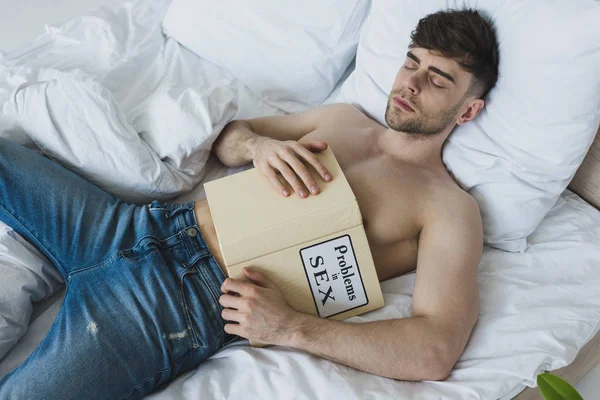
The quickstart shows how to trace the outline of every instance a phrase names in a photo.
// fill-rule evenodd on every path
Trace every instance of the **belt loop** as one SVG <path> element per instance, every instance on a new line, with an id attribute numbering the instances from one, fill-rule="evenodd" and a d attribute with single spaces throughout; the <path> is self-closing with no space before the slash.
<path id="1" fill-rule="evenodd" d="M 193 201 L 190 206 L 189 203 L 182 204 L 176 208 L 166 213 L 165 215 L 167 218 L 171 218 L 175 215 L 186 211 L 192 211 L 194 210 L 193 203 Z"/>

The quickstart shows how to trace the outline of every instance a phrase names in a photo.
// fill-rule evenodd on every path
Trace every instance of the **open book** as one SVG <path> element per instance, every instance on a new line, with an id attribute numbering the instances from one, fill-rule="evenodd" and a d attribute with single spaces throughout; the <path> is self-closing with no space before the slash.
<path id="1" fill-rule="evenodd" d="M 303 199 L 294 194 L 286 198 L 274 191 L 267 179 L 255 169 L 249 170 L 206 183 L 205 188 L 220 247 L 229 276 L 233 278 L 245 279 L 242 270 L 243 266 L 256 267 L 280 288 L 288 304 L 295 310 L 325 318 L 341 320 L 379 308 L 384 305 L 381 289 L 363 225 L 358 203 L 332 151 L 328 149 L 317 156 L 333 177 L 332 181 L 324 182 L 317 174 L 312 173 L 320 188 L 320 194 Z"/>

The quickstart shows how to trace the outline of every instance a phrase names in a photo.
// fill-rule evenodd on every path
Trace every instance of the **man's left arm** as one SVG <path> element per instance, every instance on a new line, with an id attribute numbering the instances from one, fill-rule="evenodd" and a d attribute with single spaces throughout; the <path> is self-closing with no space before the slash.
<path id="1" fill-rule="evenodd" d="M 450 202 L 429 215 L 423 226 L 419 241 L 417 266 L 413 297 L 413 317 L 361 323 L 332 321 L 297 312 L 288 307 L 277 288 L 255 269 L 245 272 L 246 277 L 257 285 L 230 279 L 223 284 L 222 290 L 236 292 L 239 296 L 226 295 L 221 297 L 221 304 L 232 309 L 223 310 L 223 318 L 239 324 L 226 324 L 225 331 L 264 343 L 290 346 L 376 375 L 403 380 L 444 380 L 462 353 L 477 319 L 479 310 L 479 294 L 477 286 L 477 269 L 482 249 L 482 230 L 479 210 L 474 200 L 468 196 L 468 201 Z"/>

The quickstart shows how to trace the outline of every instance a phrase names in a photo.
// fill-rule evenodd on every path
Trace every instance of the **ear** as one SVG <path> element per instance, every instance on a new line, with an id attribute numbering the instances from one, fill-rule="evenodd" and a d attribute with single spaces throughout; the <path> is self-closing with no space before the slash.
<path id="1" fill-rule="evenodd" d="M 474 119 L 479 113 L 483 109 L 485 102 L 481 99 L 475 99 L 470 101 L 470 105 L 468 107 L 458 118 L 456 122 L 458 125 L 462 125 Z"/>

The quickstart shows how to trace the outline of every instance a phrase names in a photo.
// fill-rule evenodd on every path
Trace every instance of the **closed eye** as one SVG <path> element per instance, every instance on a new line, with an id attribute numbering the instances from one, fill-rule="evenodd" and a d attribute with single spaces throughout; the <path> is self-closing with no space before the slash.
<path id="1" fill-rule="evenodd" d="M 445 87 L 437 84 L 432 80 L 431 81 L 432 85 L 436 87 L 441 89 L 445 89 Z"/>

